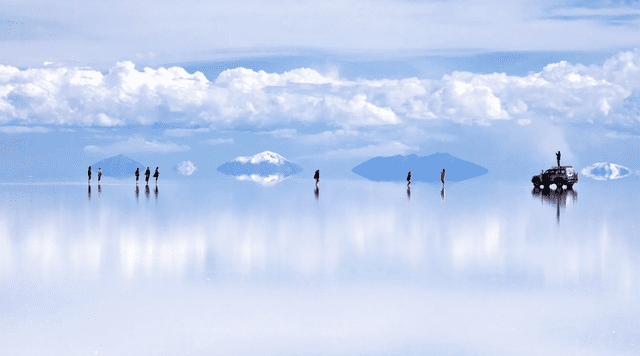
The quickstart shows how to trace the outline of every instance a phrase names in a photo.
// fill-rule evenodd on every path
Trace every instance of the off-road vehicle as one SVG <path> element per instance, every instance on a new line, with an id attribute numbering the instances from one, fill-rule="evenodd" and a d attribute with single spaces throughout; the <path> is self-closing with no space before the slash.
<path id="1" fill-rule="evenodd" d="M 535 187 L 549 188 L 550 184 L 555 184 L 557 189 L 562 189 L 565 184 L 570 190 L 574 184 L 578 182 L 578 174 L 572 166 L 557 166 L 543 172 L 539 175 L 534 175 L 531 181 Z"/>

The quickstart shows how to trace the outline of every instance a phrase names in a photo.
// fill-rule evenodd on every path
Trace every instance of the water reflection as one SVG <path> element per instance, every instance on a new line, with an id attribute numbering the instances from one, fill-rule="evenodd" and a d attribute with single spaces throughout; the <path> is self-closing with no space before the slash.
<path id="1" fill-rule="evenodd" d="M 441 203 L 445 203 L 445 189 L 444 184 L 440 192 L 441 202 Z"/>
<path id="2" fill-rule="evenodd" d="M 156 201 L 158 200 L 158 186 L 156 185 L 154 192 Z"/>
<path id="3" fill-rule="evenodd" d="M 411 196 L 411 189 L 409 186 L 407 189 L 407 197 L 410 202 Z"/>
<path id="4" fill-rule="evenodd" d="M 139 196 L 139 188 L 137 184 L 136 185 L 135 193 L 136 201 L 137 202 L 138 202 Z"/>
<path id="5" fill-rule="evenodd" d="M 589 223 L 567 221 L 565 230 L 549 229 L 549 225 L 540 223 L 544 213 L 525 201 L 504 200 L 504 209 L 498 210 L 492 199 L 473 200 L 446 210 L 424 204 L 393 204 L 387 197 L 397 196 L 397 186 L 376 187 L 376 199 L 354 184 L 337 192 L 330 190 L 327 199 L 341 199 L 331 209 L 318 211 L 294 202 L 305 194 L 254 200 L 237 207 L 232 204 L 204 199 L 195 206 L 180 205 L 180 199 L 192 203 L 202 191 L 191 196 L 170 196 L 177 204 L 163 215 L 147 214 L 145 210 L 124 209 L 112 202 L 95 211 L 96 215 L 88 215 L 71 208 L 38 211 L 39 224 L 32 224 L 32 210 L 16 211 L 17 216 L 0 216 L 0 233 L 11 237 L 4 253 L 12 254 L 3 261 L 13 261 L 9 271 L 26 267 L 32 262 L 41 271 L 69 271 L 66 266 L 76 265 L 77 256 L 92 256 L 73 247 L 80 243 L 97 246 L 93 238 L 97 232 L 110 244 L 101 245 L 99 261 L 84 261 L 104 273 L 109 273 L 105 263 L 118 263 L 126 276 L 160 277 L 168 273 L 179 275 L 194 273 L 192 267 L 205 268 L 224 274 L 316 274 L 341 275 L 362 271 L 392 271 L 397 274 L 450 276 L 481 273 L 498 274 L 506 270 L 537 278 L 543 271 L 547 280 L 562 283 L 589 280 L 597 284 L 617 284 L 616 270 L 626 270 L 625 285 L 635 289 L 640 278 L 638 254 L 628 254 L 634 248 L 625 238 L 601 240 L 602 236 L 633 236 L 632 225 L 617 225 L 595 213 L 583 219 Z M 533 191 L 546 204 L 562 207 L 577 200 L 577 191 Z M 75 221 L 70 225 L 58 226 L 57 221 Z"/>
<path id="6" fill-rule="evenodd" d="M 89 183 L 88 188 L 88 200 L 92 199 L 91 198 L 91 186 Z"/>
<path id="7" fill-rule="evenodd" d="M 129 354 L 132 349 L 143 349 L 155 354 L 191 354 L 296 354 L 330 345 L 329 354 L 357 353 L 372 354 L 381 349 L 390 354 L 420 353 L 424 347 L 460 347 L 458 354 L 493 354 L 486 350 L 501 350 L 503 354 L 526 355 L 605 354 L 636 355 L 640 280 L 636 190 L 591 191 L 584 185 L 580 193 L 589 196 L 573 214 L 560 225 L 543 222 L 561 192 L 540 193 L 541 204 L 520 186 L 487 187 L 456 185 L 453 195 L 470 199 L 452 199 L 444 210 L 435 198 L 437 187 L 423 185 L 408 205 L 397 184 L 342 182 L 323 192 L 323 205 L 308 200 L 308 182 L 292 180 L 285 189 L 262 189 L 232 182 L 192 187 L 166 185 L 162 197 L 171 205 L 133 203 L 128 185 L 109 185 L 109 197 L 123 196 L 127 199 L 106 199 L 98 205 L 82 203 L 83 186 L 70 186 L 59 196 L 36 194 L 19 202 L 0 201 L 0 293 L 2 320 L 3 350 L 10 355 Z M 288 350 L 271 340 L 296 339 L 296 344 Z M 78 334 L 88 341 L 78 343 Z"/>
<path id="8" fill-rule="evenodd" d="M 102 185 L 98 184 L 98 196 L 99 200 L 101 196 L 101 186 Z"/>
<path id="9" fill-rule="evenodd" d="M 556 220 L 558 224 L 560 223 L 561 209 L 565 209 L 567 205 L 567 200 L 570 196 L 572 205 L 575 204 L 578 198 L 578 193 L 573 189 L 562 189 L 562 188 L 553 190 L 548 187 L 541 189 L 538 187 L 534 187 L 532 191 L 532 196 L 540 198 L 543 202 L 556 207 Z"/>
<path id="10" fill-rule="evenodd" d="M 253 174 L 251 175 L 245 175 L 235 176 L 236 180 L 247 181 L 252 181 L 261 185 L 266 186 L 272 186 L 279 183 L 288 178 L 283 175 L 279 174 L 270 175 L 266 176 L 262 176 L 257 174 Z"/>
<path id="11" fill-rule="evenodd" d="M 150 189 L 148 185 L 146 185 L 145 188 L 145 193 L 147 200 L 149 199 L 150 195 Z"/>
<path id="12" fill-rule="evenodd" d="M 316 186 L 314 190 L 315 199 L 318 200 L 319 198 L 319 188 L 316 183 Z"/>

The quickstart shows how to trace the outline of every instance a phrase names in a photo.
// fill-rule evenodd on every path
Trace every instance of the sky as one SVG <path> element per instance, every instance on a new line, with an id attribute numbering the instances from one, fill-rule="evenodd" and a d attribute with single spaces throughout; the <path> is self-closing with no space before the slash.
<path id="1" fill-rule="evenodd" d="M 315 169 L 321 169 L 325 178 L 355 178 L 350 169 L 374 156 L 447 153 L 482 166 L 500 178 L 527 180 L 542 169 L 555 165 L 555 152 L 561 150 L 564 164 L 581 168 L 603 161 L 628 167 L 636 178 L 640 173 L 638 157 L 640 76 L 640 4 L 635 1 L 552 2 L 528 1 L 226 1 L 148 2 L 142 1 L 52 2 L 4 1 L 0 8 L 0 119 L 1 181 L 74 179 L 84 176 L 88 165 L 121 153 L 149 166 L 159 166 L 164 179 L 204 179 L 218 176 L 216 167 L 235 158 L 271 150 L 302 166 L 310 180 Z"/>

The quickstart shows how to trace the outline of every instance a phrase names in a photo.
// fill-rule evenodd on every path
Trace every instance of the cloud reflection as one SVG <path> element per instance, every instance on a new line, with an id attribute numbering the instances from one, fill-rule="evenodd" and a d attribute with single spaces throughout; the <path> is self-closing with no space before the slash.
<path id="1" fill-rule="evenodd" d="M 428 207 L 413 198 L 411 204 L 389 204 L 387 196 L 399 198 L 396 186 L 380 186 L 375 199 L 351 200 L 341 195 L 345 202 L 319 214 L 325 203 L 337 199 L 329 188 L 326 199 L 308 206 L 286 205 L 281 210 L 273 207 L 274 202 L 265 202 L 265 207 L 207 203 L 191 210 L 178 206 L 165 215 L 159 210 L 144 210 L 158 205 L 137 204 L 127 187 L 127 193 L 136 209 L 128 210 L 106 204 L 83 213 L 74 208 L 44 209 L 38 212 L 39 224 L 21 223 L 33 219 L 29 209 L 15 211 L 18 217 L 0 216 L 0 276 L 9 276 L 14 273 L 27 273 L 45 277 L 60 275 L 67 278 L 96 277 L 115 273 L 124 280 L 135 278 L 183 278 L 209 270 L 221 275 L 252 276 L 256 275 L 291 276 L 305 275 L 360 276 L 387 274 L 445 278 L 455 278 L 481 274 L 500 276 L 515 270 L 525 278 L 541 278 L 550 283 L 566 284 L 587 279 L 602 285 L 617 285 L 629 289 L 637 288 L 640 262 L 625 239 L 612 236 L 629 236 L 628 228 L 609 223 L 597 214 L 573 224 L 570 218 L 560 226 L 546 224 L 549 209 L 538 209 L 535 200 L 528 199 L 518 202 L 505 211 L 485 206 L 469 206 L 455 211 L 455 205 L 442 209 L 439 203 Z M 577 197 L 577 193 L 567 190 L 561 193 L 539 194 L 541 199 L 557 206 L 566 205 L 567 197 Z M 298 198 L 308 203 L 307 191 Z M 282 197 L 278 204 L 289 201 L 290 197 Z M 357 189 L 356 184 L 345 191 Z M 58 224 L 60 220 L 74 223 Z M 176 198 L 168 195 L 163 200 Z"/>
<path id="2" fill-rule="evenodd" d="M 234 177 L 238 180 L 243 181 L 252 181 L 261 185 L 266 186 L 272 186 L 285 180 L 287 177 L 278 174 L 274 175 L 263 176 L 256 174 L 250 175 L 242 175 Z"/>

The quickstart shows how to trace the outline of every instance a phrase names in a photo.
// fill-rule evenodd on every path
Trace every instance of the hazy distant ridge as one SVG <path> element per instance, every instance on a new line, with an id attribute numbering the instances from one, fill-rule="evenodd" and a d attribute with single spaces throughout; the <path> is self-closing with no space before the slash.
<path id="1" fill-rule="evenodd" d="M 440 180 L 440 173 L 443 168 L 446 172 L 445 181 L 460 181 L 480 176 L 487 173 L 487 169 L 476 164 L 454 157 L 447 153 L 436 153 L 431 155 L 420 157 L 414 154 L 406 156 L 397 155 L 390 157 L 376 157 L 362 163 L 352 169 L 353 172 L 368 179 L 375 181 L 405 181 L 409 171 L 412 171 L 412 181 L 432 182 L 436 182 Z"/>
<path id="2" fill-rule="evenodd" d="M 124 178 L 132 177 L 137 167 L 139 167 L 141 176 L 142 176 L 147 167 L 121 154 L 100 161 L 91 165 L 93 176 L 97 179 L 98 168 L 101 168 L 102 172 L 105 177 Z"/>

